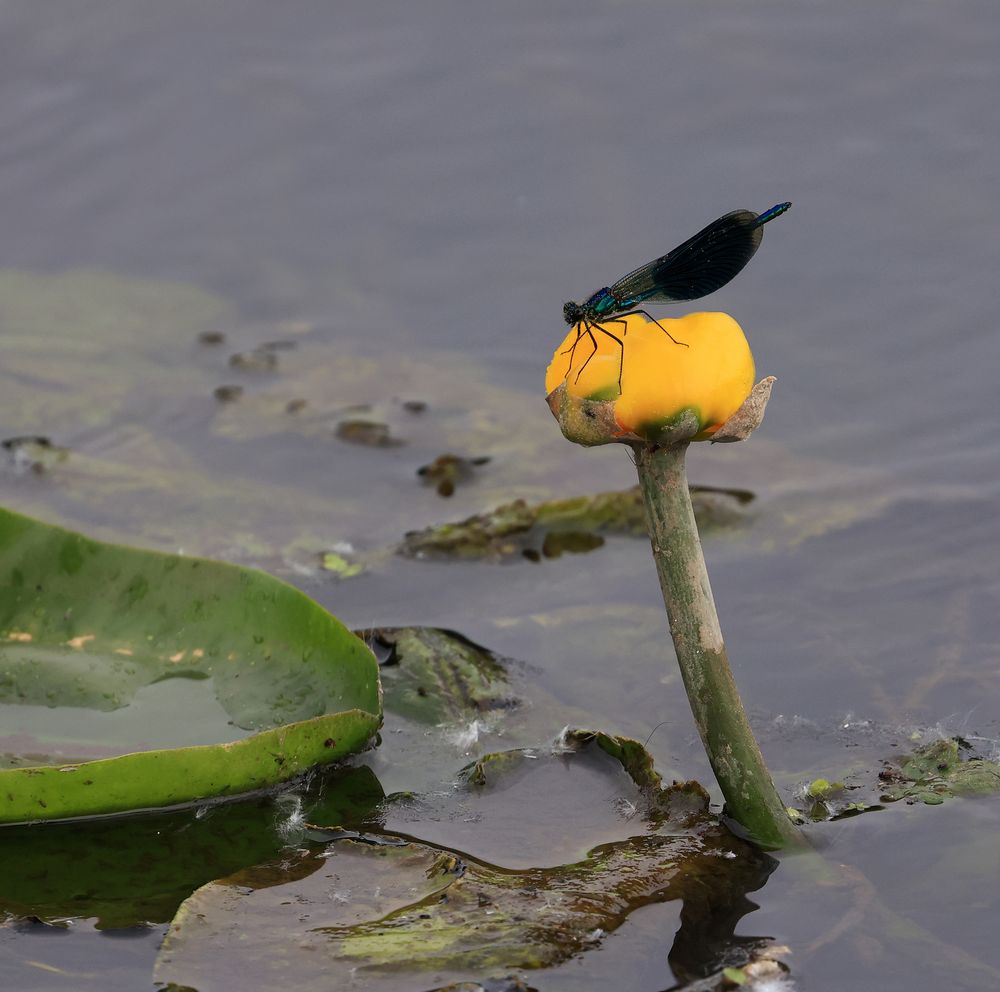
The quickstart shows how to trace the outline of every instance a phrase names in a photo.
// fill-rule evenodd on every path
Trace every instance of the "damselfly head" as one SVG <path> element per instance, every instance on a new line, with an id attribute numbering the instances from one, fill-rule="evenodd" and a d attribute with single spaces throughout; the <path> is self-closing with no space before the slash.
<path id="1" fill-rule="evenodd" d="M 583 309 L 580 305 L 572 301 L 569 301 L 564 304 L 563 309 L 564 319 L 567 324 L 572 326 L 584 320 L 585 316 Z"/>

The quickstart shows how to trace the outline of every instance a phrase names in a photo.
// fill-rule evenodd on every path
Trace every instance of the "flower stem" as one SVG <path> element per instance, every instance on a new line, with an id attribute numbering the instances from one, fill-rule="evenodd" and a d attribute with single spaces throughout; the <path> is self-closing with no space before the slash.
<path id="1" fill-rule="evenodd" d="M 790 819 L 774 785 L 749 724 L 728 661 L 692 507 L 685 468 L 686 442 L 660 447 L 634 444 L 638 474 L 645 506 L 653 553 L 681 674 L 699 733 L 726 801 L 726 810 L 761 847 L 772 849 L 803 843 L 803 836 Z"/>

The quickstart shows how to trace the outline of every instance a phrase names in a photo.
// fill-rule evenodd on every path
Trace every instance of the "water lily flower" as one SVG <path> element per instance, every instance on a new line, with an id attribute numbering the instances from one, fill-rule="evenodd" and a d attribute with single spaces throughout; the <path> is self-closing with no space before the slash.
<path id="1" fill-rule="evenodd" d="M 637 313 L 606 325 L 622 344 L 596 326 L 588 331 L 577 324 L 558 347 L 545 377 L 549 405 L 569 440 L 588 445 L 621 441 L 663 445 L 685 441 L 742 439 L 759 424 L 774 379 L 770 377 L 754 387 L 755 364 L 742 327 L 728 313 L 700 312 L 673 319 L 650 320 Z"/>

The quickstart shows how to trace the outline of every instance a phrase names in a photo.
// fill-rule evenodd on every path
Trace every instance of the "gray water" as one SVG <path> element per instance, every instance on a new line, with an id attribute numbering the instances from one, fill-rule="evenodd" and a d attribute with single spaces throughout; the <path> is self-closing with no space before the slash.
<path id="1" fill-rule="evenodd" d="M 500 500 L 628 486 L 634 474 L 622 451 L 566 451 L 542 402 L 542 371 L 563 332 L 560 308 L 674 246 L 722 212 L 794 201 L 745 273 L 705 304 L 735 314 L 752 340 L 759 372 L 779 377 L 763 430 L 748 444 L 691 453 L 693 481 L 754 489 L 760 518 L 746 533 L 705 542 L 730 657 L 782 789 L 882 756 L 926 730 L 965 734 L 989 754 L 999 733 L 1000 573 L 996 302 L 1000 12 L 992 0 L 874 5 L 853 0 L 725 5 L 697 3 L 385 3 L 6 0 L 0 7 L 0 269 L 47 275 L 82 269 L 200 288 L 232 308 L 224 329 L 234 344 L 253 346 L 298 321 L 311 330 L 286 367 L 306 391 L 331 360 L 371 361 L 372 402 L 419 397 L 447 415 L 469 402 L 448 392 L 449 375 L 513 398 L 508 430 L 538 438 L 529 455 L 502 448 L 503 427 L 476 427 L 492 465 L 448 504 L 415 484 L 413 471 L 450 445 L 432 430 L 413 426 L 409 446 L 393 455 L 276 430 L 242 435 L 218 413 L 210 387 L 240 377 L 196 348 L 186 325 L 157 339 L 151 361 L 191 388 L 133 389 L 106 417 L 38 416 L 28 425 L 0 398 L 0 434 L 40 433 L 84 456 L 130 464 L 135 436 L 153 436 L 200 473 L 201 489 L 108 501 L 12 472 L 0 475 L 0 502 L 104 536 L 231 557 L 284 572 L 351 625 L 422 623 L 451 627 L 501 653 L 535 664 L 545 685 L 608 729 L 642 738 L 665 720 L 649 744 L 663 770 L 711 781 L 677 682 L 663 662 L 665 626 L 647 546 L 614 540 L 596 554 L 533 566 L 403 564 L 340 584 L 274 549 L 298 537 L 288 517 L 308 516 L 326 542 L 385 543 L 409 528 L 466 515 Z M 820 833 L 841 860 L 861 867 L 889 901 L 990 970 L 1000 958 L 981 921 L 996 917 L 985 874 L 947 872 L 931 887 L 917 882 L 938 849 L 995 835 L 998 804 L 984 800 L 865 816 Z M 832 936 L 795 974 L 811 990 L 940 988 L 877 932 L 836 931 L 845 908 L 827 909 L 779 870 L 756 896 L 752 930 L 801 947 Z M 67 960 L 108 962 L 108 988 L 143 988 L 157 936 L 143 938 L 148 958 L 76 935 Z M 266 485 L 303 503 L 272 502 L 271 523 L 199 524 L 209 503 Z M 264 550 L 239 535 L 268 529 Z M 63 988 L 42 972 L 31 989 Z"/>

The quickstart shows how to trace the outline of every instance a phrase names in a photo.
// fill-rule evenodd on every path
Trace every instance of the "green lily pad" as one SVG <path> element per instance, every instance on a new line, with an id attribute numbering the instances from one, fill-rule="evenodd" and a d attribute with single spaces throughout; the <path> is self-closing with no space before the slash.
<path id="1" fill-rule="evenodd" d="M 0 509 L 0 749 L 7 756 L 0 771 L 0 822 L 52 819 L 173 805 L 263 788 L 362 749 L 380 726 L 381 702 L 376 661 L 364 644 L 327 612 L 296 589 L 261 572 L 210 561 L 107 544 Z"/>

